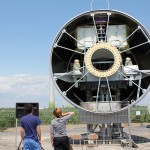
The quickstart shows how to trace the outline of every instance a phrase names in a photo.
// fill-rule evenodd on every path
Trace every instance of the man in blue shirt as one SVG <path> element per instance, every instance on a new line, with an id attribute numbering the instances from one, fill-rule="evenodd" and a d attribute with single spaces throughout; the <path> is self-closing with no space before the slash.
<path id="1" fill-rule="evenodd" d="M 20 125 L 21 127 L 20 132 L 21 136 L 21 140 L 23 140 L 24 146 L 24 150 L 40 150 L 41 138 L 41 128 L 40 130 L 41 121 L 38 117 L 33 115 L 33 105 L 31 104 L 27 104 L 25 107 L 25 108 L 27 115 L 23 116 L 21 119 Z"/>

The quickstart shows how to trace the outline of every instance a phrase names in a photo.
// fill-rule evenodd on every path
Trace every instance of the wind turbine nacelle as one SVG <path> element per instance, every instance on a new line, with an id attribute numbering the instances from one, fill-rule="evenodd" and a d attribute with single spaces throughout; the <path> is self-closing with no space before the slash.
<path id="1" fill-rule="evenodd" d="M 147 96 L 149 90 L 150 76 L 149 78 L 150 68 L 150 36 L 149 34 L 142 24 L 132 17 L 122 12 L 111 10 L 98 10 L 94 11 L 90 11 L 79 15 L 70 20 L 60 31 L 56 37 L 52 46 L 50 57 L 51 74 L 56 88 L 63 97 L 74 106 L 79 108 L 82 112 L 90 116 L 94 115 L 103 117 L 103 122 L 106 114 L 114 115 L 118 114 L 122 115 L 127 114 L 128 107 L 137 103 Z"/>

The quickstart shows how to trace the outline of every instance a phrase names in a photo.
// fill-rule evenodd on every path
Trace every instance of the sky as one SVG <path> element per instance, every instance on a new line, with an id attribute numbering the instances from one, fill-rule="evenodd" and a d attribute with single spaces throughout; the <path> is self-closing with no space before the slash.
<path id="1" fill-rule="evenodd" d="M 51 46 L 55 38 L 58 33 L 67 22 L 72 19 L 76 16 L 85 12 L 90 11 L 91 0 L 0 0 L 0 107 L 15 107 L 15 104 L 19 102 L 39 102 L 40 107 L 48 108 L 50 98 L 49 97 L 50 93 L 49 84 L 50 84 L 49 80 L 50 76 L 49 69 L 49 55 L 51 50 Z M 109 9 L 113 10 L 117 10 L 125 13 L 130 15 L 136 19 L 146 28 L 149 33 L 150 30 L 150 17 L 149 19 L 150 11 L 149 9 L 150 5 L 150 0 L 108 0 L 109 4 Z M 105 0 L 95 0 L 93 3 L 93 9 L 107 9 L 107 4 Z M 63 105 L 67 102 L 60 96 L 58 92 L 54 88 L 54 98 L 56 101 L 56 105 Z"/>

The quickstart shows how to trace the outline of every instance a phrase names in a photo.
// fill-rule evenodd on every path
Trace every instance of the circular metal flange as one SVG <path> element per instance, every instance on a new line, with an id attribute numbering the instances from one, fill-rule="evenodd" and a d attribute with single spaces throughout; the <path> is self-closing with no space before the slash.
<path id="1" fill-rule="evenodd" d="M 89 72 L 94 75 L 98 77 L 107 77 L 112 75 L 119 69 L 121 60 L 121 56 L 117 48 L 112 46 L 108 43 L 104 43 L 106 42 L 102 43 L 98 43 L 94 44 L 91 48 L 89 48 L 85 55 L 85 65 Z M 101 51 L 99 50 L 106 50 L 111 52 L 113 56 L 114 60 L 114 62 L 112 66 L 112 67 L 108 68 L 110 69 L 104 70 L 99 70 L 94 67 L 91 60 L 92 60 L 92 58 L 93 54 L 97 51 Z"/>

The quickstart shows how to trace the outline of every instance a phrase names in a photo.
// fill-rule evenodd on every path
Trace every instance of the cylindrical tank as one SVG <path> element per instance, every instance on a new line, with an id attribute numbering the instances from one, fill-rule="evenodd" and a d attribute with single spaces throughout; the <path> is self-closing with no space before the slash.
<path id="1" fill-rule="evenodd" d="M 100 114 L 115 113 L 126 111 L 129 105 L 134 105 L 145 97 L 149 91 L 150 77 L 150 35 L 141 23 L 129 15 L 119 11 L 109 10 L 97 10 L 86 12 L 77 16 L 72 19 L 64 26 L 62 28 L 56 37 L 52 46 L 50 56 L 51 75 L 55 84 L 56 88 L 65 99 L 73 105 L 86 112 Z"/>

